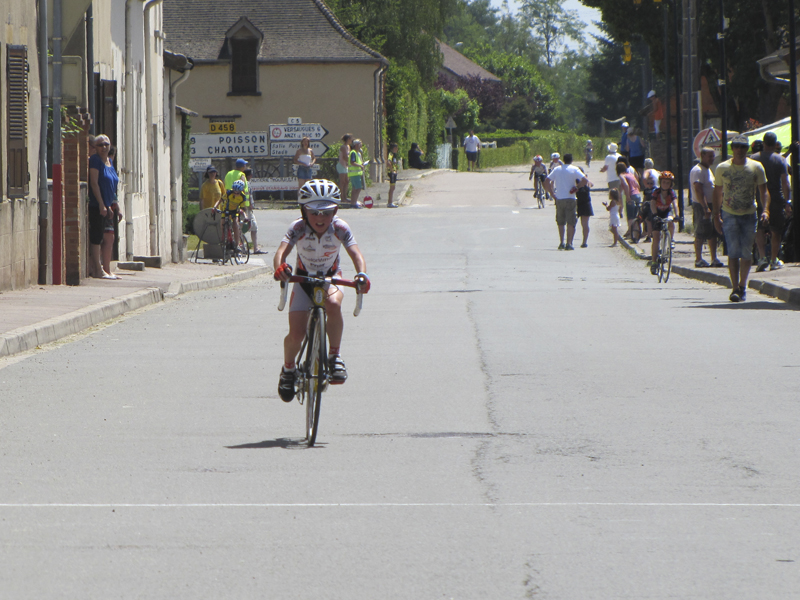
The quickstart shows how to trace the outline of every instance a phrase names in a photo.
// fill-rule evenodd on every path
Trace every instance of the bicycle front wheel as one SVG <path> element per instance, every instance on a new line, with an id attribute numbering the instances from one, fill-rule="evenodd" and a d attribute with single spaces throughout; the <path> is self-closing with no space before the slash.
<path id="1" fill-rule="evenodd" d="M 306 437 L 308 447 L 314 447 L 318 430 L 322 394 L 327 384 L 328 373 L 325 322 L 325 314 L 321 308 L 315 308 L 311 317 L 312 321 L 309 328 L 310 339 L 307 348 L 306 360 L 307 372 L 307 384 L 305 389 L 306 421 Z"/>
<path id="2" fill-rule="evenodd" d="M 244 233 L 241 233 L 239 243 L 235 251 L 236 260 L 238 264 L 246 264 L 249 262 L 250 252 L 249 246 Z"/>
<path id="3" fill-rule="evenodd" d="M 663 264 L 664 278 L 664 284 L 668 281 L 671 272 L 672 256 L 672 239 L 668 230 L 664 234 L 664 244 L 665 248 L 663 252 L 664 260 Z"/>

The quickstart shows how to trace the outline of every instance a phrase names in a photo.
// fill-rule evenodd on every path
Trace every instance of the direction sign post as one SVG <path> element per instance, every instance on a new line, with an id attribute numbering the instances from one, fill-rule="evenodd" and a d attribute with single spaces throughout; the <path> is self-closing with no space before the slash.
<path id="1" fill-rule="evenodd" d="M 313 141 L 318 141 L 328 135 L 329 131 L 319 124 L 315 123 L 308 123 L 304 124 L 273 124 L 269 126 L 270 141 L 295 140 L 300 141 L 303 137 L 307 136 Z"/>

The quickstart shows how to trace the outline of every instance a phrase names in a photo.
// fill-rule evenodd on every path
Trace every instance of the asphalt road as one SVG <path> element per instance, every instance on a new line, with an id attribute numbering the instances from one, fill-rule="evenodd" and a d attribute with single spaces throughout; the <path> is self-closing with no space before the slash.
<path id="1" fill-rule="evenodd" d="M 0 489 L 0 598 L 337 598 L 758 599 L 800 598 L 800 504 L 798 311 L 780 302 L 754 297 L 737 306 L 727 302 L 727 290 L 674 276 L 662 286 L 620 248 L 609 248 L 606 216 L 594 218 L 589 249 L 559 252 L 552 206 L 535 210 L 526 175 L 447 173 L 414 183 L 413 205 L 396 210 L 346 211 L 372 275 L 373 288 L 358 319 L 347 314 L 343 352 L 351 378 L 324 396 L 317 448 L 302 446 L 303 409 L 280 401 L 276 392 L 287 315 L 277 312 L 278 288 L 267 277 L 205 293 L 189 294 L 17 360 L 0 363 L 0 451 L 4 484 Z M 274 248 L 294 213 L 276 210 L 259 214 L 260 239 Z M 606 214 L 595 194 L 595 212 Z"/>

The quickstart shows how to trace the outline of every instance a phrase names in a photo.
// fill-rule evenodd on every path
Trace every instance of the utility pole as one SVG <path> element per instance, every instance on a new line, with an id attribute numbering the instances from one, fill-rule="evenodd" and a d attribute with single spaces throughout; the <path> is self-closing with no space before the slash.
<path id="1" fill-rule="evenodd" d="M 727 30 L 726 20 L 724 14 L 724 0 L 719 0 L 720 28 L 717 38 L 719 42 L 720 50 L 720 77 L 718 80 L 718 84 L 720 91 L 721 119 L 721 160 L 725 162 L 728 158 L 727 123 L 727 64 L 725 46 L 726 28 Z"/>
<path id="2" fill-rule="evenodd" d="M 794 0 L 789 0 L 789 53 L 790 63 L 789 67 L 791 91 L 791 128 L 792 142 L 791 149 L 792 159 L 791 163 L 792 175 L 792 195 L 793 203 L 797 201 L 800 184 L 800 149 L 798 145 L 800 141 L 800 127 L 798 107 L 798 91 L 796 37 L 796 20 Z M 797 262 L 800 258 L 800 218 L 795 209 L 793 223 L 794 253 L 792 260 Z"/>

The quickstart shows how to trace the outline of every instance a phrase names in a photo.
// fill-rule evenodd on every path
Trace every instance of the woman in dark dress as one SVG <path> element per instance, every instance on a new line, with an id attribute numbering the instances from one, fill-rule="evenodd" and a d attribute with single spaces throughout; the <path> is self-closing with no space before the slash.
<path id="1" fill-rule="evenodd" d="M 580 218 L 583 238 L 581 248 L 588 248 L 588 236 L 590 231 L 589 222 L 589 218 L 594 215 L 591 203 L 590 189 L 592 182 L 588 182 L 583 186 L 578 188 L 576 192 L 577 206 L 577 214 Z"/>

